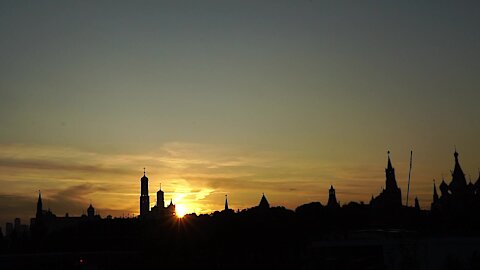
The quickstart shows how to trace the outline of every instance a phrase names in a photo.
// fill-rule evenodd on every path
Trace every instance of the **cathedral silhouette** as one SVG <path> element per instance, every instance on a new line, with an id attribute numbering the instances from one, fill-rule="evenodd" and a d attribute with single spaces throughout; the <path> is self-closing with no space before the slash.
<path id="1" fill-rule="evenodd" d="M 454 155 L 455 162 L 453 171 L 451 171 L 451 175 L 452 179 L 448 185 L 443 178 L 439 187 L 441 194 L 439 198 L 435 182 L 435 180 L 433 186 L 433 197 L 431 207 L 432 212 L 436 213 L 441 212 L 448 214 L 452 214 L 475 210 L 475 209 L 480 210 L 480 171 L 478 178 L 474 184 L 470 181 L 467 185 L 465 175 L 460 165 L 458 152 L 455 150 Z"/>

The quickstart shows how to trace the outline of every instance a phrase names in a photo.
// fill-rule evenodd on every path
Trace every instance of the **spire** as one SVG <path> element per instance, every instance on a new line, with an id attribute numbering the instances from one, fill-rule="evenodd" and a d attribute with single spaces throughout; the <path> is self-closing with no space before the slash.
<path id="1" fill-rule="evenodd" d="M 389 192 L 395 191 L 396 193 L 398 189 L 399 191 L 398 186 L 396 180 L 395 173 L 395 169 L 393 168 L 390 156 L 390 151 L 387 151 L 388 158 L 387 167 L 385 170 L 386 178 L 386 182 L 385 189 Z"/>
<path id="2" fill-rule="evenodd" d="M 455 164 L 458 164 L 459 163 L 458 158 L 459 155 L 456 149 L 456 146 L 455 148 L 454 156 L 455 158 Z"/>
<path id="3" fill-rule="evenodd" d="M 439 198 L 436 187 L 435 179 L 433 179 L 433 202 L 436 202 L 438 199 Z"/>
<path id="4" fill-rule="evenodd" d="M 95 210 L 91 203 L 90 203 L 89 207 L 87 209 L 87 216 L 90 217 L 94 217 L 95 215 Z"/>
<path id="5" fill-rule="evenodd" d="M 270 206 L 267 199 L 266 198 L 264 194 L 265 193 L 262 193 L 262 197 L 261 200 L 259 204 L 259 208 L 269 208 Z"/>
<path id="6" fill-rule="evenodd" d="M 393 168 L 392 163 L 391 165 L 390 155 L 390 151 L 387 151 L 388 159 L 387 169 L 390 170 L 394 169 Z"/>
<path id="7" fill-rule="evenodd" d="M 41 195 L 41 191 L 39 189 L 37 204 L 36 217 L 37 219 L 41 218 L 43 210 L 43 207 Z"/>
<path id="8" fill-rule="evenodd" d="M 455 160 L 455 164 L 454 167 L 453 174 L 457 174 L 461 173 L 463 176 L 463 171 L 460 166 L 458 157 L 459 155 L 459 154 L 456 149 L 456 146 L 455 148 L 454 156 Z"/>
<path id="9" fill-rule="evenodd" d="M 467 182 L 461 166 L 460 166 L 458 157 L 459 155 L 456 149 L 455 150 L 454 155 L 455 159 L 455 163 L 453 172 L 452 173 L 452 180 L 449 186 L 452 191 L 452 193 L 458 193 L 456 192 L 462 193 L 466 190 Z"/>
<path id="10" fill-rule="evenodd" d="M 338 203 L 336 198 L 335 189 L 334 190 L 333 186 L 332 184 L 329 190 L 329 195 L 327 203 L 327 207 L 329 207 L 334 208 L 339 207 L 339 203 Z"/>
<path id="11" fill-rule="evenodd" d="M 146 177 L 146 168 L 144 168 L 144 175 L 140 178 L 143 180 L 144 179 L 148 179 L 148 177 Z"/>
<path id="12" fill-rule="evenodd" d="M 225 210 L 224 208 L 225 211 L 229 210 L 228 203 L 228 196 L 226 193 L 225 198 Z"/>

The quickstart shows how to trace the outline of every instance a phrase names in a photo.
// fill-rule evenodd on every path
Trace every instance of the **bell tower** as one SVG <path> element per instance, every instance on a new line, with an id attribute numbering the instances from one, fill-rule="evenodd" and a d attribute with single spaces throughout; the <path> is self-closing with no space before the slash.
<path id="1" fill-rule="evenodd" d="M 150 202 L 149 201 L 148 182 L 148 177 L 146 177 L 145 171 L 145 167 L 144 169 L 144 174 L 142 178 L 141 179 L 141 187 L 140 206 L 140 216 L 145 216 L 149 211 Z"/>

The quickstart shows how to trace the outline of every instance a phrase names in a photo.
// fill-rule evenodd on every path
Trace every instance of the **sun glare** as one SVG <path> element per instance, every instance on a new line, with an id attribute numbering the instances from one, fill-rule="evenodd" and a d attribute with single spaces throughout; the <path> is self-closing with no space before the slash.
<path id="1" fill-rule="evenodd" d="M 176 215 L 178 218 L 182 218 L 187 214 L 187 210 L 184 205 L 181 204 L 177 204 L 175 207 Z"/>

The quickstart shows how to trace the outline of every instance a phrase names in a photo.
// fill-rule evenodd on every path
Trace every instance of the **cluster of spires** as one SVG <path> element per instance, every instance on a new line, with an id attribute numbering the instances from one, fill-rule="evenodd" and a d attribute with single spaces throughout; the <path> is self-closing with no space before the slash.
<path id="1" fill-rule="evenodd" d="M 438 195 L 435 178 L 433 181 L 433 198 L 431 208 L 433 210 L 457 210 L 461 207 L 466 207 L 476 201 L 480 206 L 480 169 L 479 176 L 474 185 L 471 180 L 467 185 L 466 179 L 458 159 L 459 155 L 455 148 L 454 156 L 455 158 L 455 163 L 453 171 L 451 171 L 452 179 L 451 183 L 447 184 L 443 176 L 439 188 L 441 192 L 441 196 Z M 390 151 L 388 151 L 387 166 L 385 170 L 386 176 L 386 185 L 377 197 L 372 196 L 370 203 L 373 207 L 389 208 L 402 206 L 401 191 L 397 184 L 395 177 L 395 170 L 392 164 L 390 156 Z M 141 180 L 140 212 L 142 216 L 150 212 L 149 206 L 148 183 L 148 179 L 146 176 L 146 170 L 144 167 L 144 174 Z M 164 206 L 163 192 L 160 182 L 157 194 L 157 204 L 151 209 L 175 209 L 172 197 L 169 204 L 166 208 Z M 41 192 L 39 191 L 37 206 L 36 218 L 38 219 L 44 216 L 53 215 L 49 208 L 48 211 L 43 210 Z M 327 206 L 336 208 L 341 206 L 337 200 L 334 187 L 331 185 L 329 191 Z M 270 205 L 263 192 L 258 208 L 269 208 Z M 93 217 L 96 213 L 91 201 L 87 211 L 87 217 Z M 225 201 L 224 210 L 229 210 L 228 195 L 225 195 Z M 418 198 L 415 198 L 415 208 L 419 208 Z"/>

